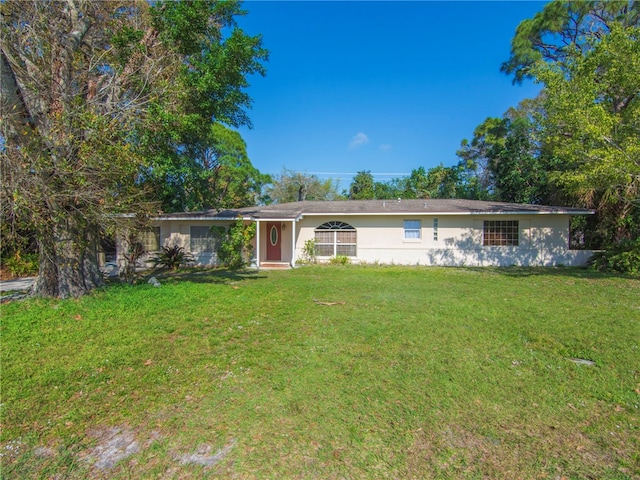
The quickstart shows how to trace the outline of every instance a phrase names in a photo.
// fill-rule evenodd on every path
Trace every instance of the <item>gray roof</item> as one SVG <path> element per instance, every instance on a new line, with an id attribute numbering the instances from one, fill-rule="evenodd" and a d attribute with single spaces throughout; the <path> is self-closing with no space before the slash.
<path id="1" fill-rule="evenodd" d="M 420 214 L 427 215 L 440 214 L 444 215 L 479 214 L 564 214 L 575 215 L 594 214 L 593 210 L 570 207 L 550 206 L 471 200 L 455 199 L 443 199 L 397 200 L 358 200 L 336 201 L 306 201 L 222 210 L 212 210 L 163 214 L 156 219 L 193 219 L 208 220 L 233 219 L 241 216 L 246 219 L 264 220 L 268 219 L 281 220 L 291 220 L 307 215 L 381 215 Z"/>

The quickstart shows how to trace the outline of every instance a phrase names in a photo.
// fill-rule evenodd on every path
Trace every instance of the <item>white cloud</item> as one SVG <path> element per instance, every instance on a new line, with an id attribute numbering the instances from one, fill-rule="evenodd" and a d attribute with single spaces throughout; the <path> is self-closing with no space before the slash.
<path id="1" fill-rule="evenodd" d="M 388 144 L 383 144 L 379 146 L 379 150 L 384 151 L 390 151 L 392 149 L 392 145 Z"/>
<path id="2" fill-rule="evenodd" d="M 354 149 L 360 147 L 369 143 L 369 139 L 367 135 L 363 132 L 359 132 L 353 137 L 349 143 L 349 149 Z"/>

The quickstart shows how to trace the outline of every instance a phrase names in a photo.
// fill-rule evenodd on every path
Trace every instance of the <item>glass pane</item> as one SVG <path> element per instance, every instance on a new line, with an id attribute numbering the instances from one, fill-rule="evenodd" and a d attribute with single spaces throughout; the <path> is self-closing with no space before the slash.
<path id="1" fill-rule="evenodd" d="M 356 243 L 356 232 L 354 231 L 338 231 L 337 233 L 336 231 L 337 241 L 339 243 Z"/>
<path id="2" fill-rule="evenodd" d="M 320 256 L 333 256 L 334 254 L 334 249 L 333 245 L 318 245 L 317 243 L 316 247 L 317 255 Z"/>
<path id="3" fill-rule="evenodd" d="M 404 228 L 407 229 L 419 229 L 421 228 L 421 224 L 420 220 L 405 220 L 404 223 Z"/>
<path id="4" fill-rule="evenodd" d="M 483 241 L 483 245 L 490 246 L 519 246 L 519 221 L 485 221 L 484 224 Z"/>
<path id="5" fill-rule="evenodd" d="M 326 231 L 316 231 L 315 234 L 315 238 L 317 243 L 333 243 L 334 241 L 334 232 Z"/>
<path id="6" fill-rule="evenodd" d="M 145 232 L 143 234 L 143 245 L 146 252 L 155 252 L 160 250 L 160 227 L 152 227 L 151 231 Z"/>
<path id="7" fill-rule="evenodd" d="M 337 245 L 336 251 L 336 255 L 342 255 L 354 257 L 356 256 L 356 246 L 354 245 Z"/>
<path id="8" fill-rule="evenodd" d="M 191 226 L 190 231 L 190 250 L 197 253 L 208 252 L 214 252 L 217 248 L 217 237 L 211 232 L 210 227 Z"/>
<path id="9" fill-rule="evenodd" d="M 276 225 L 272 226 L 270 233 L 270 241 L 272 246 L 276 246 L 278 242 L 278 230 L 276 226 L 274 226 Z"/>

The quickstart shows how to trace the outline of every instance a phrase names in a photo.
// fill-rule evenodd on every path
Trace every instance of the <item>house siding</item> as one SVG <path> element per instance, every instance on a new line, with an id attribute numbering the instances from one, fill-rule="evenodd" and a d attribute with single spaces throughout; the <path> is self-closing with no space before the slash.
<path id="1" fill-rule="evenodd" d="M 355 263 L 461 266 L 504 266 L 517 265 L 528 266 L 583 265 L 594 252 L 569 250 L 569 215 L 424 215 L 408 214 L 395 216 L 306 216 L 297 225 L 296 258 L 302 258 L 305 241 L 314 238 L 316 228 L 325 222 L 338 219 L 350 224 L 357 230 L 357 256 L 351 259 Z M 517 220 L 519 224 L 519 245 L 514 247 L 494 246 L 483 246 L 483 228 L 485 220 Z M 421 220 L 421 239 L 404 240 L 404 220 Z M 438 218 L 438 241 L 433 239 L 433 218 Z"/>
<path id="2" fill-rule="evenodd" d="M 354 263 L 461 266 L 504 266 L 517 265 L 528 266 L 583 265 L 594 252 L 587 250 L 570 250 L 569 245 L 569 223 L 572 215 L 588 215 L 594 212 L 578 209 L 460 200 L 437 200 L 313 202 L 303 202 L 241 209 L 233 211 L 181 213 L 157 219 L 152 225 L 161 227 L 161 245 L 170 247 L 177 244 L 190 252 L 192 226 L 218 226 L 229 227 L 239 215 L 248 223 L 256 222 L 258 226 L 252 265 L 259 265 L 267 260 L 268 222 L 281 222 L 281 262 L 294 265 L 304 257 L 304 243 L 315 238 L 315 229 L 327 222 L 344 222 L 357 229 L 356 254 L 351 258 Z M 518 244 L 511 246 L 483 246 L 484 221 L 498 221 L 518 221 Z M 191 252 L 199 265 L 216 265 L 218 260 L 216 252 Z M 411 238 L 405 238 L 405 220 L 420 220 L 420 238 L 415 238 L 415 223 L 410 223 Z M 498 234 L 507 234 L 509 242 L 513 241 L 513 229 Z M 434 222 L 437 218 L 438 231 L 434 239 Z M 118 258 L 121 264 L 124 260 L 119 247 Z M 327 261 L 330 257 L 320 257 L 320 261 Z"/>

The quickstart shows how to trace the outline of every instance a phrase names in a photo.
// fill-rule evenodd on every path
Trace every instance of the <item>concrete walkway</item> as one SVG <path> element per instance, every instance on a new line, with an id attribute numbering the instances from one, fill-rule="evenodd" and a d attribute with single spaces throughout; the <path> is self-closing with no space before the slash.
<path id="1" fill-rule="evenodd" d="M 17 291 L 22 291 L 30 289 L 34 282 L 35 277 L 28 277 L 24 278 L 2 281 L 0 281 L 0 292 Z"/>

